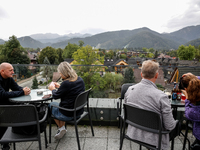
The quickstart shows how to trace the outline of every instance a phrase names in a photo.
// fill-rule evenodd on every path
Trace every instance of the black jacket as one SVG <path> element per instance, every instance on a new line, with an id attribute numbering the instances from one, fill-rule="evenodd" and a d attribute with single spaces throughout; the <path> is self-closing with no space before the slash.
<path id="1" fill-rule="evenodd" d="M 0 105 L 7 105 L 14 104 L 10 102 L 9 99 L 9 98 L 16 97 L 24 95 L 24 93 L 23 88 L 18 85 L 14 80 L 13 78 L 9 78 L 5 79 L 0 75 Z M 12 91 L 9 91 L 10 90 Z"/>
<path id="2" fill-rule="evenodd" d="M 59 105 L 61 107 L 67 108 L 69 109 L 73 109 L 74 107 L 75 100 L 76 98 L 80 93 L 85 91 L 85 85 L 83 79 L 80 76 L 76 81 L 72 82 L 71 82 L 67 80 L 63 81 L 58 89 L 52 91 L 53 99 L 61 99 L 61 101 Z M 59 111 L 66 116 L 71 117 L 73 117 L 73 113 L 72 112 L 68 112 L 61 110 Z M 77 116 L 82 114 L 83 113 L 83 109 L 78 111 L 77 112 Z"/>

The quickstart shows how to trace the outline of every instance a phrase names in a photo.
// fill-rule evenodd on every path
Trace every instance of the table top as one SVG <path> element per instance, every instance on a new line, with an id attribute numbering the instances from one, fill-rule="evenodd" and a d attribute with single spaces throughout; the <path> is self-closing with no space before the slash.
<path id="1" fill-rule="evenodd" d="M 52 99 L 52 96 L 51 96 L 47 98 L 43 98 L 45 95 L 52 94 L 52 91 L 51 91 L 47 89 L 32 89 L 30 95 L 25 95 L 18 97 L 10 98 L 8 99 L 12 102 L 19 103 L 27 103 L 40 102 L 47 101 Z"/>
<path id="2" fill-rule="evenodd" d="M 170 100 L 171 102 L 171 106 L 174 107 L 185 107 L 185 101 L 183 100 Z"/>

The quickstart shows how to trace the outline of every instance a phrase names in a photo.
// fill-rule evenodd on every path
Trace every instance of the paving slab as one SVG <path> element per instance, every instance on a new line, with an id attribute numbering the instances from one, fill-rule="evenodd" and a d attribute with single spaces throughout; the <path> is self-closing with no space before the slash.
<path id="1" fill-rule="evenodd" d="M 80 125 L 78 125 L 79 136 L 81 148 L 81 150 L 118 150 L 120 145 L 120 130 L 118 127 L 114 126 L 93 126 L 94 130 L 94 136 L 92 136 L 92 134 L 90 126 Z M 57 126 L 53 124 L 52 128 L 51 143 L 48 143 L 48 147 L 46 149 L 45 147 L 44 136 L 43 132 L 41 135 L 42 149 L 45 150 L 78 150 L 77 140 L 76 138 L 75 129 L 73 125 L 67 125 L 67 132 L 65 136 L 61 139 L 60 140 L 56 140 L 55 141 L 54 136 L 57 132 Z M 20 143 L 16 143 L 16 150 L 38 150 L 38 142 L 22 142 Z M 139 145 L 126 139 L 124 139 L 122 150 L 137 150 L 139 149 Z M 175 138 L 174 146 L 174 150 L 182 150 L 184 137 L 182 135 Z M 188 137 L 191 143 L 195 140 L 195 137 L 193 136 L 191 130 L 188 134 Z M 49 129 L 47 125 L 47 138 L 49 142 Z M 148 150 L 144 147 L 142 147 L 142 150 Z M 186 144 L 186 150 L 189 150 L 187 149 L 188 147 L 186 142 Z M 13 149 L 13 147 L 10 148 Z"/>

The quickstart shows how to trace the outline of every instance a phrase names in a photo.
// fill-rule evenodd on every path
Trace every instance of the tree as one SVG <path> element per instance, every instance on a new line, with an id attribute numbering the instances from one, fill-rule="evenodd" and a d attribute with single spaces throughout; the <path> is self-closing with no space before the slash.
<path id="1" fill-rule="evenodd" d="M 117 86 L 120 85 L 122 85 L 124 77 L 123 78 L 122 74 L 116 74 L 112 77 L 114 78 L 113 87 L 114 90 L 117 90 Z M 119 88 L 120 90 L 120 87 Z"/>
<path id="2" fill-rule="evenodd" d="M 122 59 L 126 59 L 127 58 L 126 54 L 121 54 L 120 57 Z"/>
<path id="3" fill-rule="evenodd" d="M 114 57 L 114 53 L 113 50 L 110 50 L 108 53 L 109 58 L 112 59 Z"/>
<path id="4" fill-rule="evenodd" d="M 33 89 L 38 89 L 38 81 L 36 77 L 36 75 L 33 80 L 33 83 L 31 87 Z"/>
<path id="5" fill-rule="evenodd" d="M 178 57 L 178 52 L 177 54 L 178 50 L 173 50 L 168 52 L 167 51 L 167 55 L 168 55 L 172 57 Z"/>
<path id="6" fill-rule="evenodd" d="M 30 62 L 30 60 L 27 54 L 28 54 L 26 50 L 22 47 L 17 39 L 17 37 L 13 35 L 13 36 L 8 38 L 10 39 L 6 42 L 5 43 L 2 49 L 1 55 L 2 54 L 4 56 L 4 60 L 5 60 L 10 63 L 13 64 L 29 64 Z"/>
<path id="7" fill-rule="evenodd" d="M 73 53 L 73 57 L 75 61 L 74 60 L 74 64 L 83 65 L 85 66 L 82 66 L 74 67 L 75 70 L 77 70 L 78 75 L 82 77 L 85 83 L 86 89 L 89 89 L 90 87 L 95 88 L 97 88 L 96 84 L 102 85 L 97 81 L 100 81 L 100 72 L 103 71 L 102 67 L 98 66 L 86 66 L 89 65 L 98 65 L 103 64 L 104 60 L 104 57 L 99 55 L 99 51 L 96 49 L 92 49 L 92 47 L 87 45 L 88 46 L 82 47 L 75 52 Z M 101 88 L 101 86 L 99 86 L 97 87 Z"/>
<path id="8" fill-rule="evenodd" d="M 153 58 L 154 56 L 154 54 L 149 52 L 147 54 L 148 59 L 149 58 Z"/>
<path id="9" fill-rule="evenodd" d="M 156 49 L 154 57 L 155 58 L 159 57 L 158 56 L 158 51 Z"/>
<path id="10" fill-rule="evenodd" d="M 43 77 L 46 77 L 47 85 L 48 83 L 48 76 L 50 80 L 52 79 L 53 75 L 53 69 L 51 65 L 50 67 L 50 63 L 47 57 L 45 57 L 43 64 L 48 64 L 46 66 L 42 67 L 41 71 L 43 71 L 43 75 L 42 73 Z"/>
<path id="11" fill-rule="evenodd" d="M 99 54 L 99 50 L 95 49 L 92 49 L 92 47 L 88 45 L 84 47 L 82 47 L 75 52 L 74 52 L 72 57 L 73 57 L 75 61 L 76 59 L 76 64 L 82 65 L 86 65 L 99 64 L 98 62 L 102 63 L 103 65 L 104 61 L 104 57 L 101 57 Z"/>
<path id="12" fill-rule="evenodd" d="M 54 64 L 56 57 L 58 60 L 58 54 L 57 54 L 55 49 L 51 47 L 47 46 L 49 47 L 44 48 L 41 52 L 39 56 L 39 60 L 38 60 L 40 64 L 43 64 L 45 57 L 47 57 L 50 63 L 50 64 Z"/>
<path id="13" fill-rule="evenodd" d="M 141 49 L 145 52 L 148 52 L 148 49 L 144 47 L 144 48 Z"/>
<path id="14" fill-rule="evenodd" d="M 141 54 L 140 52 L 139 57 L 144 58 L 146 57 L 145 54 Z"/>
<path id="15" fill-rule="evenodd" d="M 193 60 L 194 59 L 196 50 L 195 47 L 190 45 L 188 46 L 180 45 L 182 46 L 179 46 L 178 50 L 177 54 L 178 52 L 178 58 L 179 56 L 180 60 Z"/>
<path id="16" fill-rule="evenodd" d="M 0 45 L 0 63 L 4 62 L 8 62 L 7 56 L 6 58 L 4 54 L 3 55 L 4 45 Z"/>
<path id="17" fill-rule="evenodd" d="M 155 50 L 152 48 L 151 47 L 148 51 L 152 53 L 154 53 Z"/>
<path id="18" fill-rule="evenodd" d="M 76 44 L 72 44 L 69 42 L 67 46 L 65 48 L 63 52 L 63 55 L 62 55 L 64 59 L 67 58 L 72 58 L 73 53 L 77 51 L 80 47 Z"/>
<path id="19" fill-rule="evenodd" d="M 124 77 L 123 78 L 122 74 L 113 74 L 108 72 L 103 76 L 103 80 L 105 81 L 105 88 L 104 86 L 105 90 L 110 89 L 116 90 L 117 89 L 117 85 L 121 85 L 123 81 Z"/>
<path id="20" fill-rule="evenodd" d="M 62 58 L 63 50 L 64 49 L 58 48 L 56 51 L 56 52 L 58 56 L 58 64 L 64 61 L 63 56 Z M 55 65 L 55 62 L 54 63 Z"/>
<path id="21" fill-rule="evenodd" d="M 124 79 L 124 83 L 133 83 L 134 81 L 134 75 L 133 68 L 131 67 L 129 67 L 125 69 Z"/>
<path id="22" fill-rule="evenodd" d="M 81 47 L 85 44 L 84 43 L 81 39 L 79 42 L 79 47 Z"/>

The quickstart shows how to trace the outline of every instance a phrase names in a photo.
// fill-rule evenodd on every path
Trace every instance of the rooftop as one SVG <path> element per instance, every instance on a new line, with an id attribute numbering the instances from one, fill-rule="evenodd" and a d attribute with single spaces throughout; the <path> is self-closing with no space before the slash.
<path id="1" fill-rule="evenodd" d="M 94 138 L 92 135 L 91 130 L 89 126 L 80 125 L 78 126 L 80 141 L 81 149 L 84 150 L 118 150 L 119 148 L 120 129 L 118 127 L 114 126 L 94 126 Z M 65 136 L 61 139 L 59 140 L 55 140 L 54 137 L 57 131 L 57 128 L 55 124 L 52 128 L 52 138 L 51 143 L 48 143 L 48 145 L 47 149 L 45 147 L 44 140 L 44 136 L 43 132 L 41 135 L 42 149 L 44 150 L 77 150 L 78 148 L 76 139 L 75 130 L 74 126 L 68 125 L 67 128 L 67 132 Z M 38 142 L 24 142 L 22 143 L 16 143 L 16 149 L 19 150 L 37 150 L 38 148 Z M 125 139 L 123 145 L 123 150 L 139 150 L 139 145 L 129 141 Z M 174 150 L 182 150 L 183 141 L 183 137 L 182 135 L 178 137 L 176 137 L 174 144 Z M 188 136 L 191 142 L 195 139 L 190 132 Z M 49 131 L 47 126 L 47 138 L 49 139 L 48 134 L 49 136 Z M 144 146 L 141 150 L 147 150 Z M 187 144 L 186 146 L 186 150 L 189 150 L 187 149 Z"/>

